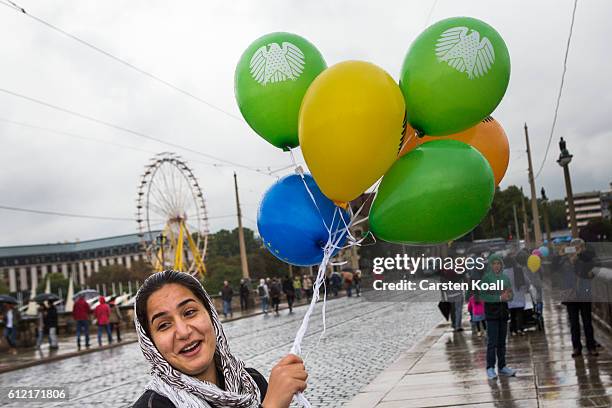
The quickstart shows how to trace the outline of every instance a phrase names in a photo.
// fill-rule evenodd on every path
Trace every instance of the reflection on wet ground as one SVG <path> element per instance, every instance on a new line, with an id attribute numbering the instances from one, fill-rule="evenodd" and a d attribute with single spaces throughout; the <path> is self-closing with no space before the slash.
<path id="1" fill-rule="evenodd" d="M 604 333 L 595 326 L 596 340 L 603 345 L 598 357 L 587 357 L 571 358 L 572 348 L 569 324 L 565 307 L 559 304 L 548 304 L 544 309 L 545 331 L 528 330 L 527 336 L 508 337 L 507 361 L 508 365 L 519 370 L 515 378 L 499 378 L 493 381 L 487 380 L 485 373 L 486 337 L 472 336 L 468 322 L 464 323 L 465 332 L 453 333 L 448 323 L 440 324 L 418 344 L 384 371 L 346 406 L 357 407 L 397 408 L 463 406 L 507 408 L 538 407 L 612 407 L 612 343 L 609 333 Z"/>

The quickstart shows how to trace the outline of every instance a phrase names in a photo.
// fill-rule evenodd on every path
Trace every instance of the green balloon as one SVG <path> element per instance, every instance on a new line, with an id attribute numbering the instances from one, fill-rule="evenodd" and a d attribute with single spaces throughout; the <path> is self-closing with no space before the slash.
<path id="1" fill-rule="evenodd" d="M 488 212 L 493 199 L 495 185 L 492 169 L 483 155 L 470 145 L 454 140 L 435 140 L 423 144 L 397 160 L 385 175 L 380 185 L 369 215 L 370 227 L 375 236 L 386 241 L 399 243 L 424 244 L 442 243 L 459 238 L 474 228 Z"/>
<path id="2" fill-rule="evenodd" d="M 497 31 L 486 23 L 477 19 L 466 17 L 454 17 L 437 22 L 425 30 L 412 44 L 404 60 L 400 75 L 400 84 L 406 103 L 408 119 L 411 126 L 421 133 L 431 136 L 441 136 L 459 132 L 475 125 L 492 113 L 501 100 L 507 88 L 510 74 L 510 57 L 505 43 Z"/>
<path id="3" fill-rule="evenodd" d="M 322 56 L 315 46 L 298 35 L 282 32 L 277 32 L 263 36 L 252 43 L 241 56 L 235 72 L 235 95 L 241 113 L 252 129 L 274 146 L 284 149 L 292 148 L 299 145 L 298 132 L 298 116 L 303 97 L 312 81 L 327 67 Z"/>

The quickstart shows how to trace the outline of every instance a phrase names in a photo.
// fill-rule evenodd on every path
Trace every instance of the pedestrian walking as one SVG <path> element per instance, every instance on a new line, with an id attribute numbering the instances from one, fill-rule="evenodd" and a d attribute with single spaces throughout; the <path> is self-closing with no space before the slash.
<path id="1" fill-rule="evenodd" d="M 37 310 L 37 329 L 36 349 L 40 349 L 44 338 L 45 326 L 45 308 L 43 304 L 39 304 Z"/>
<path id="2" fill-rule="evenodd" d="M 4 321 L 5 325 L 4 330 L 4 335 L 6 339 L 10 349 L 10 353 L 14 355 L 17 354 L 16 341 L 16 336 L 18 317 L 18 313 L 13 304 L 7 303 L 5 307 L 4 314 Z"/>
<path id="3" fill-rule="evenodd" d="M 260 283 L 258 287 L 258 293 L 260 300 L 262 311 L 265 315 L 267 315 L 269 306 L 269 302 L 270 296 L 268 287 L 266 283 L 265 279 L 260 279 Z"/>
<path id="4" fill-rule="evenodd" d="M 530 284 L 526 272 L 527 255 L 524 251 L 520 251 L 515 255 L 509 255 L 504 261 L 504 268 L 503 273 L 509 278 L 511 285 L 513 297 L 508 303 L 510 318 L 510 331 L 512 336 L 519 335 L 525 335 L 524 326 L 524 311 L 526 304 L 526 294 L 528 293 Z"/>
<path id="5" fill-rule="evenodd" d="M 150 364 L 151 379 L 146 386 L 146 390 L 132 407 L 139 408 L 209 407 L 230 408 L 265 407 L 288 408 L 295 395 L 306 388 L 307 373 L 300 358 L 295 355 L 284 356 L 270 371 L 269 383 L 257 370 L 247 367 L 244 362 L 232 354 L 224 331 L 211 299 L 198 280 L 186 273 L 167 271 L 151 275 L 144 283 L 137 294 L 135 309 L 136 313 L 135 324 L 141 350 L 145 358 Z"/>
<path id="6" fill-rule="evenodd" d="M 106 302 L 104 296 L 99 296 L 99 303 L 94 310 L 94 314 L 96 318 L 97 322 L 98 329 L 97 334 L 98 344 L 101 348 L 102 344 L 102 335 L 103 331 L 106 331 L 108 338 L 108 343 L 112 345 L 112 335 L 110 322 L 109 322 L 111 311 L 109 306 Z"/>
<path id="7" fill-rule="evenodd" d="M 310 302 L 313 296 L 313 284 L 312 280 L 310 276 L 306 276 L 304 279 L 304 283 L 303 285 L 305 292 L 306 297 L 308 302 Z"/>
<path id="8" fill-rule="evenodd" d="M 582 355 L 582 348 L 580 324 L 581 318 L 589 356 L 597 356 L 597 342 L 595 341 L 592 323 L 592 285 L 594 261 L 594 254 L 586 249 L 583 239 L 578 238 L 572 240 L 569 247 L 565 250 L 567 256 L 562 257 L 560 264 L 563 279 L 562 292 L 570 323 L 571 334 L 573 350 L 572 357 L 578 357 Z"/>
<path id="9" fill-rule="evenodd" d="M 81 350 L 81 335 L 85 335 L 85 347 L 88 348 L 90 347 L 89 333 L 89 318 L 92 311 L 89 305 L 83 296 L 79 296 L 76 301 L 73 308 L 73 318 L 76 323 L 76 336 L 77 346 L 78 350 Z"/>
<path id="10" fill-rule="evenodd" d="M 270 290 L 271 304 L 272 308 L 275 312 L 275 315 L 278 316 L 279 314 L 279 310 L 281 291 L 282 293 L 281 285 L 277 278 L 276 277 L 272 279 L 272 282 L 270 286 Z"/>
<path id="11" fill-rule="evenodd" d="M 502 273 L 504 266 L 501 256 L 495 254 L 491 254 L 488 259 L 487 271 L 482 278 L 482 286 L 496 287 L 498 289 L 484 290 L 480 291 L 479 297 L 485 302 L 485 313 L 487 336 L 486 370 L 488 379 L 493 380 L 497 378 L 495 367 L 497 362 L 498 371 L 499 375 L 506 376 L 516 376 L 516 371 L 506 365 L 506 346 L 508 319 L 509 315 L 507 302 L 512 299 L 512 293 L 511 284 L 508 277 Z"/>
<path id="12" fill-rule="evenodd" d="M 332 292 L 335 298 L 336 296 L 337 298 L 342 282 L 342 278 L 338 272 L 334 271 L 333 271 L 330 277 L 330 281 Z"/>
<path id="13" fill-rule="evenodd" d="M 111 334 L 114 328 L 117 336 L 117 342 L 121 342 L 120 326 L 122 319 L 122 314 L 119 307 L 116 304 L 114 299 L 109 304 L 110 308 L 109 323 L 111 327 Z"/>
<path id="14" fill-rule="evenodd" d="M 45 326 L 48 333 L 50 348 L 51 350 L 59 348 L 58 344 L 57 335 L 58 320 L 57 311 L 53 302 L 49 300 L 46 303 Z"/>
<path id="15" fill-rule="evenodd" d="M 282 289 L 287 299 L 287 301 L 289 309 L 289 314 L 293 314 L 293 305 L 295 298 L 295 289 L 293 285 L 293 281 L 290 276 L 287 276 L 283 281 L 282 285 Z"/>
<path id="16" fill-rule="evenodd" d="M 347 295 L 347 297 L 352 297 L 353 279 L 353 273 L 349 271 L 347 271 L 342 273 L 343 277 L 344 285 Z"/>
<path id="17" fill-rule="evenodd" d="M 295 294 L 297 302 L 301 301 L 303 294 L 303 280 L 301 275 L 296 275 L 293 280 L 293 286 L 295 290 Z"/>
<path id="18" fill-rule="evenodd" d="M 459 332 L 463 332 L 462 322 L 463 314 L 464 294 L 461 289 L 450 288 L 444 291 L 443 298 L 450 303 L 451 308 L 450 312 L 451 322 L 454 331 Z M 464 275 L 456 273 L 453 269 L 447 269 L 442 270 L 441 281 L 443 283 L 456 283 L 461 284 L 464 280 Z"/>
<path id="19" fill-rule="evenodd" d="M 243 312 L 247 310 L 248 309 L 248 305 L 250 292 L 250 287 L 245 279 L 241 279 L 240 284 L 240 301 L 241 311 Z"/>
<path id="20" fill-rule="evenodd" d="M 356 296 L 359 297 L 360 297 L 361 289 L 361 281 L 362 279 L 361 274 L 361 270 L 357 269 L 354 274 L 353 281 L 355 286 Z"/>
<path id="21" fill-rule="evenodd" d="M 223 311 L 224 317 L 226 320 L 229 315 L 231 319 L 233 317 L 233 313 L 231 304 L 233 295 L 233 290 L 229 284 L 229 283 L 226 279 L 220 293 L 223 304 Z"/>
<path id="22" fill-rule="evenodd" d="M 471 319 L 472 334 L 474 334 L 481 337 L 486 329 L 485 316 L 485 309 L 484 302 L 482 302 L 478 296 L 473 294 L 469 296 L 468 307 L 468 312 L 470 313 Z"/>

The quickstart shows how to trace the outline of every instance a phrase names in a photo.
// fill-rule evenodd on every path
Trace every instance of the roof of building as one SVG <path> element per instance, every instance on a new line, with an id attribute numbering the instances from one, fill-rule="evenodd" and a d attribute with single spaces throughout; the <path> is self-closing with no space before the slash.
<path id="1" fill-rule="evenodd" d="M 127 234 L 118 236 L 108 237 L 90 240 L 64 243 L 31 245 L 19 246 L 0 247 L 0 258 L 7 257 L 58 254 L 81 252 L 108 248 L 113 247 L 137 244 L 142 241 L 138 234 Z M 147 241 L 151 241 L 151 236 L 155 237 L 156 233 L 154 232 L 148 236 Z"/>
<path id="2" fill-rule="evenodd" d="M 600 197 L 601 195 L 601 191 L 592 191 L 588 192 L 578 193 L 573 194 L 574 199 L 580 197 Z"/>

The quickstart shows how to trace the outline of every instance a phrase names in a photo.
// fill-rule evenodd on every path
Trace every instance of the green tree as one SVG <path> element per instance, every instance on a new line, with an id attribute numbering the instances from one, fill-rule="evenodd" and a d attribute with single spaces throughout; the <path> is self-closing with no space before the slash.
<path id="1" fill-rule="evenodd" d="M 568 227 L 566 215 L 566 206 L 564 200 L 552 200 L 547 204 L 550 227 L 552 231 L 567 229 Z"/>
<path id="2" fill-rule="evenodd" d="M 67 292 L 69 284 L 69 279 L 65 277 L 62 273 L 52 273 L 47 275 L 44 279 L 39 282 L 37 288 L 37 293 L 43 293 L 45 289 L 46 285 L 46 279 L 50 279 L 50 284 L 51 292 L 58 295 L 60 287 L 62 289 L 62 293 L 65 295 Z"/>
<path id="3" fill-rule="evenodd" d="M 227 257 L 240 254 L 238 234 L 238 228 L 231 231 L 223 229 L 209 236 L 208 251 L 208 256 L 225 256 Z M 247 228 L 243 228 L 244 234 L 246 252 L 249 253 L 255 250 L 261 246 L 261 242 L 255 236 L 254 231 Z"/>
<path id="4" fill-rule="evenodd" d="M 105 283 L 109 291 L 114 281 L 116 285 L 120 282 L 126 283 L 129 281 L 138 281 L 143 282 L 152 272 L 152 267 L 147 263 L 142 261 L 138 261 L 132 263 L 130 268 L 119 264 L 110 265 L 101 267 L 97 273 L 94 273 L 86 279 L 86 282 L 89 287 L 96 287 L 96 285 L 102 286 Z"/>
<path id="5" fill-rule="evenodd" d="M 472 232 L 467 235 L 471 238 L 472 234 L 474 239 L 499 237 L 508 238 L 511 232 L 515 236 L 513 205 L 517 207 L 517 215 L 520 229 L 522 226 L 521 199 L 523 195 L 520 189 L 515 186 L 510 186 L 506 189 L 502 190 L 497 186 L 492 204 L 489 211 L 478 226 Z"/>
<path id="6" fill-rule="evenodd" d="M 0 279 L 0 294 L 9 294 L 10 290 L 9 286 L 8 286 L 4 280 L 5 279 Z"/>

